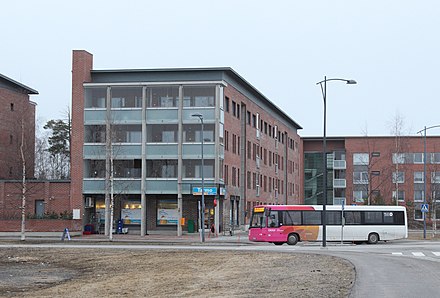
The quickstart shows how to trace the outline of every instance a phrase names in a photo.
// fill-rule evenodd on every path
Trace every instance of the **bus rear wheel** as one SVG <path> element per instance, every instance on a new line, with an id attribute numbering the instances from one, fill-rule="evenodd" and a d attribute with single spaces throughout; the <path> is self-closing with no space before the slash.
<path id="1" fill-rule="evenodd" d="M 377 244 L 379 240 L 379 235 L 376 233 L 370 233 L 368 236 L 368 244 Z"/>
<path id="2" fill-rule="evenodd" d="M 290 245 L 296 245 L 299 240 L 299 238 L 297 234 L 289 234 L 288 238 L 287 239 L 287 244 Z"/>

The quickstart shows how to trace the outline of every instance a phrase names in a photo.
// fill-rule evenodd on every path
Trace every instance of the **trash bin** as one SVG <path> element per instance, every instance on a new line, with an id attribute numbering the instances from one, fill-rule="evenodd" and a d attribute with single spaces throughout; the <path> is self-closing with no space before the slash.
<path id="1" fill-rule="evenodd" d="M 118 234 L 122 234 L 123 224 L 123 222 L 120 218 L 118 221 L 117 232 Z"/>
<path id="2" fill-rule="evenodd" d="M 188 220 L 187 224 L 188 228 L 188 233 L 194 233 L 195 231 L 194 220 Z"/>
<path id="3" fill-rule="evenodd" d="M 86 224 L 84 228 L 83 234 L 85 235 L 89 235 L 93 233 L 94 229 L 93 225 L 91 224 Z"/>

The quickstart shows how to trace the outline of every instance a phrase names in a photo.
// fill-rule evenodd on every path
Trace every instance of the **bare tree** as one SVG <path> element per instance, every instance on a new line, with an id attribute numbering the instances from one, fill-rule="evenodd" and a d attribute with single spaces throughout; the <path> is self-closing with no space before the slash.
<path id="1" fill-rule="evenodd" d="M 395 185 L 395 196 L 394 199 L 397 206 L 399 203 L 399 164 L 400 162 L 399 157 L 402 152 L 402 145 L 403 147 L 402 138 L 404 131 L 405 127 L 404 122 L 404 118 L 397 110 L 396 113 L 389 123 L 390 131 L 391 135 L 395 137 L 395 143 L 394 152 L 397 159 L 393 159 L 395 163 L 395 173 L 394 177 Z"/>

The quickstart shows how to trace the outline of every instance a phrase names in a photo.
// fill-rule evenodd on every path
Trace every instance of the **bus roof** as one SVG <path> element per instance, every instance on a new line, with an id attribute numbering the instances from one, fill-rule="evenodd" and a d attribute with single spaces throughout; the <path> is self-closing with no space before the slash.
<path id="1" fill-rule="evenodd" d="M 358 211 L 362 210 L 367 211 L 402 211 L 407 209 L 403 206 L 399 206 L 379 205 L 367 205 L 369 206 L 361 205 L 345 205 L 343 210 L 352 211 Z M 323 205 L 258 205 L 253 208 L 265 208 L 273 210 L 323 210 Z M 327 205 L 325 210 L 337 211 L 342 209 L 342 205 Z"/>

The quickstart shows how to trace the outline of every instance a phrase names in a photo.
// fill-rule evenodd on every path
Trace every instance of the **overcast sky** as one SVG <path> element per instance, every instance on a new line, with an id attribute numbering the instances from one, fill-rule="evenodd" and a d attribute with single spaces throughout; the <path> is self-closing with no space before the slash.
<path id="1" fill-rule="evenodd" d="M 71 60 L 73 48 L 86 50 L 94 55 L 94 69 L 185 67 L 231 67 L 304 128 L 298 132 L 303 136 L 321 136 L 323 131 L 323 102 L 320 88 L 315 84 L 326 76 L 330 78 L 356 79 L 358 85 L 349 85 L 336 81 L 327 83 L 327 136 L 367 135 L 390 135 L 390 125 L 398 114 L 404 118 L 405 132 L 414 134 L 425 126 L 440 125 L 440 92 L 438 76 L 440 72 L 440 0 L 371 0 L 261 1 L 227 0 L 219 1 L 169 0 L 151 1 L 102 1 L 78 0 L 72 1 L 16 0 L 3 2 L 0 10 L 1 38 L 0 73 L 39 91 L 39 95 L 31 97 L 37 104 L 37 116 L 40 122 L 62 117 L 71 101 Z M 428 134 L 439 135 L 440 129 L 431 129 Z"/>

